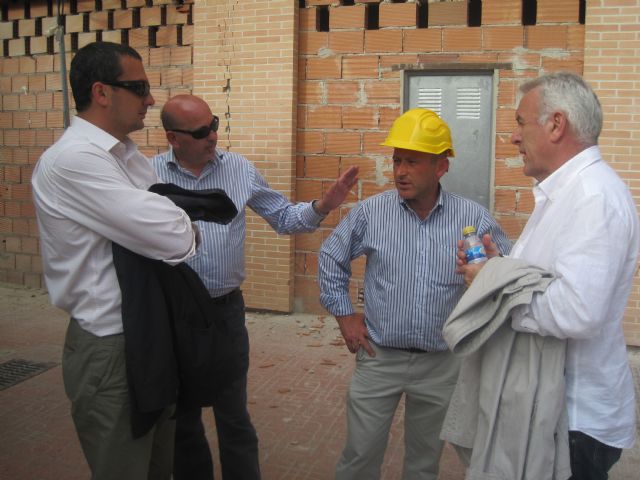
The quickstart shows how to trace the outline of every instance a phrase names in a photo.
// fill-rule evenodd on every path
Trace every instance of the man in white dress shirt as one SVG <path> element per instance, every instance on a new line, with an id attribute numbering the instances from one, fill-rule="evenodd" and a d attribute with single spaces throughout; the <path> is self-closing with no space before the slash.
<path id="1" fill-rule="evenodd" d="M 626 185 L 602 158 L 597 142 L 602 126 L 602 110 L 596 95 L 580 76 L 570 73 L 560 72 L 543 76 L 521 86 L 523 95 L 516 113 L 517 126 L 510 139 L 523 156 L 525 175 L 535 178 L 535 209 L 510 255 L 551 271 L 557 276 L 544 293 L 537 294 L 530 305 L 522 306 L 512 315 L 512 325 L 516 330 L 567 339 L 566 374 L 566 397 L 569 421 L 570 457 L 573 480 L 603 480 L 608 478 L 608 470 L 619 460 L 622 449 L 634 446 L 636 431 L 634 386 L 627 358 L 622 322 L 636 267 L 639 247 L 639 231 L 636 207 Z M 461 265 L 459 269 L 469 284 L 481 266 L 473 265 Z M 489 255 L 495 252 L 486 237 Z"/>
<path id="2" fill-rule="evenodd" d="M 70 82 L 78 114 L 60 139 L 44 153 L 37 163 L 32 179 L 34 199 L 39 228 L 45 280 L 53 304 L 69 313 L 71 317 L 65 340 L 62 366 L 65 389 L 72 405 L 72 416 L 83 451 L 91 469 L 92 479 L 135 480 L 150 478 L 167 480 L 171 477 L 175 421 L 170 419 L 174 408 L 167 408 L 152 430 L 142 437 L 134 439 L 131 430 L 131 406 L 126 376 L 120 289 L 113 264 L 112 241 L 136 253 L 172 264 L 180 263 L 194 254 L 196 247 L 195 231 L 186 213 L 168 199 L 146 191 L 158 179 L 149 162 L 138 150 L 127 134 L 143 128 L 146 111 L 154 102 L 140 55 L 130 47 L 108 42 L 93 42 L 80 49 L 73 58 L 70 69 Z"/>

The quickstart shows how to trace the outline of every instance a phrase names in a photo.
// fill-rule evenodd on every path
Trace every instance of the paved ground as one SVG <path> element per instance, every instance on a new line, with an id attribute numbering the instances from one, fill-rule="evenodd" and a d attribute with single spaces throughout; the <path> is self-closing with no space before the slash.
<path id="1" fill-rule="evenodd" d="M 344 396 L 353 365 L 352 357 L 345 348 L 332 318 L 307 315 L 281 315 L 250 313 L 247 318 L 252 344 L 249 397 L 250 410 L 260 438 L 262 471 L 264 480 L 304 479 L 325 480 L 333 478 L 333 468 L 342 448 L 345 435 Z M 69 405 L 62 388 L 60 361 L 62 344 L 67 322 L 66 315 L 49 305 L 45 292 L 0 284 L 0 363 L 15 359 L 57 363 L 52 369 L 0 391 L 0 480 L 67 480 L 86 479 L 89 475 L 69 415 Z M 403 428 L 400 414 L 393 425 L 383 472 L 383 479 L 399 479 L 403 453 L 402 441 Z M 635 480 L 640 470 L 640 446 L 626 452 L 609 477 L 613 480 Z M 441 480 L 463 480 L 463 470 L 453 450 L 446 448 L 441 465 Z M 204 419 L 215 450 L 215 429 L 211 412 L 207 412 Z M 640 352 L 635 350 L 630 352 L 635 378 L 639 380 Z"/>

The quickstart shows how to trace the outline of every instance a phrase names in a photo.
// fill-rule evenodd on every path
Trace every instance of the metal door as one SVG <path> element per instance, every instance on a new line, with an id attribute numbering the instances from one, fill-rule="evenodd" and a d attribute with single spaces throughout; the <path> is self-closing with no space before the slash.
<path id="1" fill-rule="evenodd" d="M 445 189 L 474 200 L 489 209 L 491 205 L 493 125 L 493 72 L 445 72 L 439 71 L 435 73 L 421 72 L 404 72 L 404 110 L 419 107 L 432 109 L 450 126 L 456 156 L 451 159 L 449 172 L 443 176 L 441 183 Z"/>

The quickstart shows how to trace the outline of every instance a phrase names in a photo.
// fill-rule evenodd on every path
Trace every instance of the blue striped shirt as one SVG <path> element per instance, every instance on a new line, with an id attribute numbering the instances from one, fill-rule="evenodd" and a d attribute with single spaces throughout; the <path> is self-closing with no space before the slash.
<path id="1" fill-rule="evenodd" d="M 364 283 L 364 310 L 366 323 L 370 337 L 378 345 L 396 348 L 416 348 L 429 351 L 442 351 L 448 348 L 441 334 L 444 323 L 463 293 L 464 285 L 462 276 L 455 273 L 456 265 L 457 241 L 462 238 L 462 228 L 471 225 L 475 226 L 480 235 L 491 234 L 501 253 L 508 254 L 511 245 L 505 234 L 485 208 L 475 202 L 441 190 L 436 206 L 423 221 L 402 199 L 395 189 L 370 197 L 354 207 L 322 245 L 319 258 L 320 303 L 332 314 L 337 316 L 348 315 L 354 312 L 349 295 L 350 262 L 361 255 L 367 256 Z"/>
<path id="2" fill-rule="evenodd" d="M 215 160 L 207 164 L 198 178 L 188 170 L 181 167 L 176 161 L 171 149 L 154 157 L 151 161 L 158 176 L 165 182 L 173 183 L 187 189 L 204 189 L 217 188 L 225 190 L 236 206 L 239 213 L 229 225 L 221 225 L 210 222 L 196 222 L 201 232 L 202 242 L 195 255 L 188 260 L 188 264 L 198 273 L 212 296 L 216 297 L 227 293 L 239 287 L 245 278 L 245 264 L 244 245 L 246 233 L 246 220 L 245 207 L 247 206 L 267 221 L 278 234 L 287 234 L 314 231 L 324 217 L 315 213 L 310 202 L 293 204 L 284 196 L 270 187 L 252 163 L 241 155 L 216 149 Z"/>

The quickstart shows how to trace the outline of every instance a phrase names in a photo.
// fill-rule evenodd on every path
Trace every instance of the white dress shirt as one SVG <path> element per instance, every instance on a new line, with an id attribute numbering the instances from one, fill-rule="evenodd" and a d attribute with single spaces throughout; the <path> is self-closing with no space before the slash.
<path id="1" fill-rule="evenodd" d="M 536 296 L 530 306 L 523 307 L 514 315 L 512 324 L 515 329 L 568 339 L 566 365 L 567 399 L 570 429 L 583 432 L 608 445 L 618 448 L 631 448 L 636 436 L 634 386 L 628 362 L 622 322 L 636 267 L 639 247 L 639 231 L 636 207 L 628 189 L 612 168 L 603 161 L 598 147 L 594 146 L 582 151 L 534 188 L 536 206 L 520 238 L 511 251 L 511 257 L 520 258 L 551 271 L 558 277 L 543 294 Z"/>
<path id="2" fill-rule="evenodd" d="M 186 213 L 166 198 L 146 191 L 150 185 L 159 182 L 147 158 L 142 155 L 131 140 L 121 142 L 100 128 L 76 116 L 60 139 L 43 153 L 35 168 L 32 179 L 33 192 L 39 228 L 45 280 L 52 303 L 77 319 L 81 327 L 98 336 L 122 333 L 121 296 L 112 258 L 112 241 L 144 256 L 176 264 L 193 255 L 196 246 L 194 230 Z"/>

